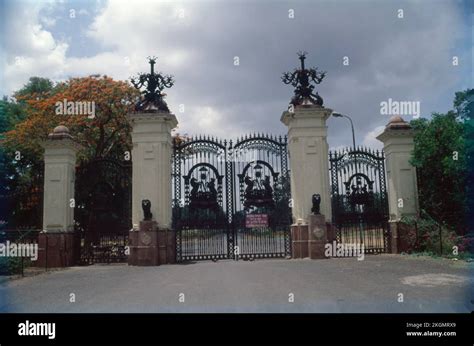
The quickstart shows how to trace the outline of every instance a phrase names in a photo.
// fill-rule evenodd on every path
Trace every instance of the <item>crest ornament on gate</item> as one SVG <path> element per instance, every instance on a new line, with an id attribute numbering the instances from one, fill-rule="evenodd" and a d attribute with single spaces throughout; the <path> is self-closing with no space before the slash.
<path id="1" fill-rule="evenodd" d="M 269 175 L 265 175 L 264 178 L 262 172 L 263 167 L 258 163 L 253 166 L 253 173 L 254 177 L 252 178 L 246 175 L 243 179 L 246 186 L 244 196 L 244 204 L 246 211 L 252 207 L 267 207 L 271 208 L 274 206 L 273 193 L 273 188 L 272 188 Z"/>
<path id="2" fill-rule="evenodd" d="M 372 206 L 374 199 L 374 194 L 373 189 L 374 181 L 369 179 L 366 175 L 360 173 L 356 173 L 348 179 L 348 181 L 344 182 L 347 198 L 353 209 L 357 205 Z M 355 179 L 355 184 L 353 183 Z"/>
<path id="3" fill-rule="evenodd" d="M 195 168 L 191 169 L 188 175 L 184 177 L 186 185 L 191 185 L 191 191 L 189 197 L 190 202 L 189 205 L 190 210 L 203 209 L 210 209 L 217 212 L 219 207 L 218 200 L 218 192 L 217 188 L 221 188 L 223 176 L 217 175 L 215 177 L 211 177 L 209 168 L 204 166 L 198 169 L 198 178 L 191 176 Z M 216 177 L 218 186 L 216 189 Z"/>

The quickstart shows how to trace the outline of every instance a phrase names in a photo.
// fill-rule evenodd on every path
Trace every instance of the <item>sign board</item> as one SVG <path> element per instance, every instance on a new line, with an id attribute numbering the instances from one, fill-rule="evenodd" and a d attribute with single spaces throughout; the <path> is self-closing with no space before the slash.
<path id="1" fill-rule="evenodd" d="M 246 228 L 257 228 L 268 227 L 268 214 L 250 214 L 246 215 Z"/>

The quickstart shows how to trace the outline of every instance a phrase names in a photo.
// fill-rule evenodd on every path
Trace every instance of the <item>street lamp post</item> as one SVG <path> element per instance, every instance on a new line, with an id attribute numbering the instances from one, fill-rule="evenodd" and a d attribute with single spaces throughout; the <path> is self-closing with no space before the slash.
<path id="1" fill-rule="evenodd" d="M 356 153 L 355 136 L 354 128 L 352 119 L 348 116 L 340 113 L 334 112 L 331 114 L 335 117 L 343 117 L 348 118 L 351 124 L 352 135 L 353 143 L 353 148 L 354 170 L 357 175 L 357 157 Z M 364 230 L 362 221 L 361 214 L 359 214 L 359 227 L 360 241 L 362 245 L 364 242 Z"/>
<path id="2" fill-rule="evenodd" d="M 354 152 L 356 150 L 355 139 L 355 135 L 353 123 L 352 119 L 348 116 L 340 113 L 334 112 L 331 114 L 335 117 L 343 117 L 348 118 L 351 124 L 352 135 L 353 143 L 353 148 Z"/>

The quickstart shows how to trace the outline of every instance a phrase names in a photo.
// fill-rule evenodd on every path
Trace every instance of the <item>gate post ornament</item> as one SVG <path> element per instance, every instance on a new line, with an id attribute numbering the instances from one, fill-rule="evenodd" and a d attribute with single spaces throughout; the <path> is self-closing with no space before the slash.
<path id="1" fill-rule="evenodd" d="M 320 84 L 326 75 L 326 72 L 319 72 L 317 68 L 312 68 L 306 69 L 304 62 L 307 52 L 297 52 L 301 63 L 300 69 L 296 69 L 292 72 L 283 73 L 282 80 L 284 84 L 291 84 L 294 88 L 295 86 L 294 95 L 290 103 L 294 106 L 301 105 L 316 105 L 323 106 L 323 100 L 316 91 L 314 94 L 313 91 L 315 86 L 311 83 Z"/>
<path id="2" fill-rule="evenodd" d="M 156 63 L 156 57 L 148 57 L 149 63 L 151 67 L 149 74 L 141 73 L 138 74 L 137 78 L 131 78 L 131 82 L 136 89 L 140 90 L 143 96 L 139 102 L 135 106 L 135 110 L 144 113 L 153 113 L 162 111 L 169 112 L 169 108 L 164 100 L 166 94 L 162 92 L 164 88 L 171 88 L 174 84 L 173 76 L 169 75 L 165 75 L 160 72 L 155 74 L 154 70 L 154 66 Z M 145 90 L 141 91 L 141 90 L 145 85 Z"/>

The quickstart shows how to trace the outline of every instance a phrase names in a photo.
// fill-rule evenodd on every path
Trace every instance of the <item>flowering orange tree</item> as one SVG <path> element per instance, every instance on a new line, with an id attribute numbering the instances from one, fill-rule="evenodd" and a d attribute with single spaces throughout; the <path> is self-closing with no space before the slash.
<path id="1" fill-rule="evenodd" d="M 124 152 L 131 149 L 130 128 L 126 116 L 131 110 L 138 97 L 138 91 L 126 82 L 116 81 L 109 77 L 96 77 L 73 78 L 56 86 L 55 92 L 43 97 L 37 97 L 33 94 L 23 95 L 16 95 L 18 101 L 27 104 L 27 116 L 24 121 L 16 125 L 14 129 L 6 133 L 5 140 L 5 146 L 12 150 L 21 152 L 24 159 L 33 161 L 41 160 L 41 143 L 54 128 L 59 125 L 66 125 L 74 137 L 84 148 L 79 154 L 80 160 L 87 160 L 100 157 L 108 157 L 112 156 L 123 157 Z M 87 104 L 89 109 L 94 111 L 86 114 L 82 108 L 74 107 L 74 104 Z"/>

